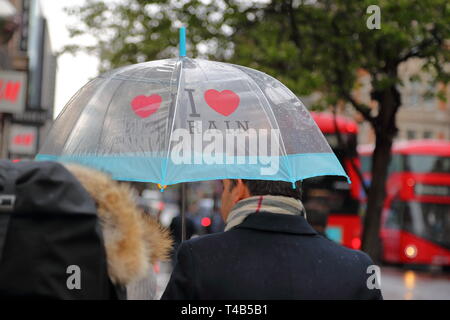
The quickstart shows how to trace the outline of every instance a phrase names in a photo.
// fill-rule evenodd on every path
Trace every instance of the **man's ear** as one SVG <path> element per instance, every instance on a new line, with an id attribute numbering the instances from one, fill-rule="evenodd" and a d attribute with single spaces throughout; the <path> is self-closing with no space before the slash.
<path id="1" fill-rule="evenodd" d="M 237 183 L 235 188 L 236 196 L 236 202 L 246 198 L 250 197 L 250 194 L 248 188 L 244 182 L 243 183 L 242 179 L 237 179 L 236 181 Z"/>

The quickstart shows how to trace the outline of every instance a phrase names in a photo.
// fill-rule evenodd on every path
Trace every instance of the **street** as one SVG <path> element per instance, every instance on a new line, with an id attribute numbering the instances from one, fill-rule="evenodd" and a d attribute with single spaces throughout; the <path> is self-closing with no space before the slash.
<path id="1" fill-rule="evenodd" d="M 434 273 L 422 271 L 405 270 L 397 267 L 383 267 L 381 273 L 381 284 L 383 296 L 387 300 L 446 300 L 450 299 L 450 273 Z"/>
<path id="2" fill-rule="evenodd" d="M 405 269 L 398 267 L 387 266 L 381 268 L 381 284 L 383 296 L 385 300 L 450 300 L 450 273 L 418 271 Z M 165 288 L 170 277 L 171 264 L 165 263 L 160 263 L 160 271 L 157 276 L 158 282 L 158 286 L 156 299 L 159 299 Z"/>

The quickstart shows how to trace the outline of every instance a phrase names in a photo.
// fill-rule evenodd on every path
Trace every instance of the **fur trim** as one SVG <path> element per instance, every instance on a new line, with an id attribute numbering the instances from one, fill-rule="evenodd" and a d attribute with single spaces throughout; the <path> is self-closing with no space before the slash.
<path id="1" fill-rule="evenodd" d="M 113 180 L 105 174 L 95 170 L 76 165 L 68 164 L 67 168 L 80 182 L 97 203 L 99 217 L 101 222 L 105 245 L 108 262 L 108 272 L 112 281 L 122 285 L 126 285 L 147 275 L 151 268 L 151 264 L 159 260 L 166 260 L 172 245 L 172 241 L 167 230 L 163 229 L 156 220 L 142 212 L 136 205 L 131 188 L 127 185 Z"/>
<path id="2" fill-rule="evenodd" d="M 142 225 L 143 229 L 144 242 L 149 245 L 150 248 L 152 248 L 150 258 L 152 262 L 159 261 L 165 261 L 169 260 L 170 256 L 170 251 L 172 248 L 173 242 L 170 231 L 167 229 L 162 227 L 154 218 L 147 214 L 143 214 L 141 218 L 145 221 Z"/>

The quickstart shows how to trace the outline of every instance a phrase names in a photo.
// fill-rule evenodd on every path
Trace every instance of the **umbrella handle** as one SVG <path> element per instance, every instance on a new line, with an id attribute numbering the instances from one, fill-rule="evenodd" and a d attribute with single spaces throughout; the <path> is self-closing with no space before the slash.
<path id="1" fill-rule="evenodd" d="M 181 57 L 185 57 L 186 55 L 186 31 L 185 27 L 181 27 L 179 30 L 179 56 Z"/>
<path id="2" fill-rule="evenodd" d="M 181 240 L 183 243 L 186 239 L 186 206 L 187 198 L 186 200 L 187 195 L 186 190 L 186 183 L 182 183 L 181 186 L 181 193 L 182 199 L 181 204 L 181 208 L 182 228 Z"/>

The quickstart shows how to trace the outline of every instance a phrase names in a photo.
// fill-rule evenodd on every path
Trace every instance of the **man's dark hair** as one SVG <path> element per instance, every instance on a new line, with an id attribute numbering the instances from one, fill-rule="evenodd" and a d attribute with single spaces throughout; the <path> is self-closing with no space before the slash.
<path id="1" fill-rule="evenodd" d="M 290 197 L 301 200 L 301 181 L 296 181 L 296 188 L 294 189 L 291 182 L 280 181 L 264 180 L 250 180 L 242 179 L 242 182 L 248 187 L 249 191 L 252 196 L 265 195 L 283 196 Z M 230 191 L 237 185 L 237 180 L 233 179 L 231 180 Z"/>

